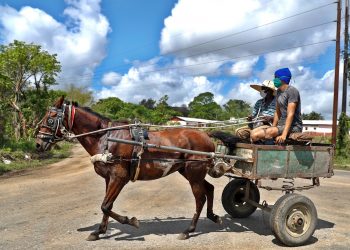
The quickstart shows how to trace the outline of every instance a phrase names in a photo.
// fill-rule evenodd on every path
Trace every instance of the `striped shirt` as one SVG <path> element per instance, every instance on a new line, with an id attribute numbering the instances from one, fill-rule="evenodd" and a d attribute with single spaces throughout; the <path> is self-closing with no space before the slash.
<path id="1" fill-rule="evenodd" d="M 253 117 L 260 116 L 274 116 L 274 115 L 276 108 L 276 99 L 274 96 L 274 98 L 270 103 L 269 105 L 266 105 L 264 101 L 264 99 L 260 99 L 256 102 L 254 106 L 252 115 Z"/>

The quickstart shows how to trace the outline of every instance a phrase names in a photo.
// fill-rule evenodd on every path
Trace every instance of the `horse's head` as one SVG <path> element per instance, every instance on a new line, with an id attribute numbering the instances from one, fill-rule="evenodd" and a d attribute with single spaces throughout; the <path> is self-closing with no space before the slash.
<path id="1" fill-rule="evenodd" d="M 71 129 L 73 119 L 71 115 L 72 115 L 74 107 L 73 105 L 68 105 L 64 103 L 64 98 L 63 96 L 57 100 L 55 104 L 51 107 L 49 109 L 45 115 L 39 123 L 38 123 L 36 131 L 36 147 L 38 151 L 45 151 L 50 150 L 55 143 L 64 139 L 64 135 Z M 65 110 L 68 106 L 68 111 Z"/>

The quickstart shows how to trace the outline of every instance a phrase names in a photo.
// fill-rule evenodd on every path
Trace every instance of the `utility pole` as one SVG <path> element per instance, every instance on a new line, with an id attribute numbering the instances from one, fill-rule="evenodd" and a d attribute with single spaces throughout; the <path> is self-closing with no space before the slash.
<path id="1" fill-rule="evenodd" d="M 333 106 L 333 110 L 332 129 L 332 144 L 336 144 L 337 121 L 338 98 L 339 84 L 339 69 L 340 49 L 340 38 L 341 18 L 341 0 L 338 0 L 337 5 L 337 19 L 336 40 L 336 49 L 335 62 L 334 83 L 334 87 Z"/>
<path id="2" fill-rule="evenodd" d="M 349 0 L 345 0 L 345 21 L 344 40 L 344 55 L 343 80 L 343 84 L 342 103 L 342 112 L 346 114 L 347 102 L 347 95 L 348 75 L 348 41 L 349 37 L 348 30 L 349 14 L 348 10 L 349 4 Z"/>

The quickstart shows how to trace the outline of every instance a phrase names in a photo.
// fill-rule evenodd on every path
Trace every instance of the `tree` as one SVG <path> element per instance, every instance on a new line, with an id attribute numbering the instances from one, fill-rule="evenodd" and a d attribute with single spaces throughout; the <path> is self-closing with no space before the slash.
<path id="1" fill-rule="evenodd" d="M 47 51 L 43 51 L 39 45 L 29 44 L 15 40 L 14 42 L 7 45 L 0 45 L 0 73 L 2 77 L 8 79 L 6 80 L 10 85 L 10 97 L 5 101 L 12 107 L 14 134 L 17 140 L 26 134 L 26 120 L 23 114 L 22 105 L 25 98 L 25 92 L 33 85 L 36 91 L 47 91 L 48 86 L 55 84 L 55 77 L 61 69 L 60 65 L 56 58 L 56 54 L 51 55 Z"/>
<path id="2" fill-rule="evenodd" d="M 92 91 L 85 89 L 87 88 L 81 87 L 77 87 L 72 84 L 70 84 L 67 88 L 67 94 L 66 98 L 69 100 L 73 101 L 78 102 L 79 105 L 84 106 L 91 106 L 94 101 L 93 95 Z"/>
<path id="3" fill-rule="evenodd" d="M 104 99 L 100 99 L 98 102 L 93 105 L 92 104 L 92 109 L 97 112 L 109 118 L 113 119 L 117 119 L 119 118 L 117 114 L 118 112 L 124 108 L 124 102 L 118 98 L 116 97 L 111 97 Z"/>
<path id="4" fill-rule="evenodd" d="M 0 141 L 1 143 L 4 139 L 5 134 L 7 134 L 6 128 L 7 123 L 7 119 L 10 115 L 9 108 L 10 110 L 9 101 L 9 100 L 11 96 L 11 84 L 10 79 L 7 78 L 7 77 L 0 74 Z"/>
<path id="5" fill-rule="evenodd" d="M 145 106 L 143 107 L 145 107 L 149 109 L 153 109 L 155 108 L 156 100 L 154 100 L 151 98 L 147 99 L 148 100 L 144 99 L 138 104 Z"/>
<path id="6" fill-rule="evenodd" d="M 232 118 L 230 117 L 239 118 L 246 117 L 250 114 L 252 110 L 250 104 L 242 100 L 232 99 L 230 99 L 227 103 L 223 105 L 227 119 Z"/>
<path id="7" fill-rule="evenodd" d="M 214 100 L 214 96 L 213 94 L 209 92 L 205 92 L 200 94 L 193 99 L 193 101 L 189 103 L 189 112 L 190 110 L 189 116 L 192 117 L 205 119 L 216 120 L 223 118 L 223 111 L 220 105 L 215 102 Z"/>
<path id="8" fill-rule="evenodd" d="M 310 112 L 312 113 L 307 114 L 303 113 L 302 115 L 302 119 L 305 120 L 324 120 L 324 118 L 321 113 L 318 113 L 314 111 Z"/>
<path id="9" fill-rule="evenodd" d="M 344 112 L 342 112 L 339 119 L 338 133 L 337 138 L 337 143 L 336 147 L 337 151 L 337 155 L 345 157 L 348 157 L 350 152 L 349 141 L 349 119 Z"/>
<path id="10" fill-rule="evenodd" d="M 179 115 L 186 117 L 188 116 L 190 111 L 189 111 L 188 107 L 184 104 L 179 107 L 173 106 L 171 108 L 175 111 L 179 113 L 181 114 Z"/>
<path id="11" fill-rule="evenodd" d="M 165 96 L 161 97 L 157 103 L 156 107 L 155 108 L 152 113 L 152 122 L 156 124 L 163 124 L 170 120 L 173 116 L 179 115 L 179 112 L 178 112 L 174 110 L 169 106 L 168 101 L 169 98 L 166 94 Z"/>

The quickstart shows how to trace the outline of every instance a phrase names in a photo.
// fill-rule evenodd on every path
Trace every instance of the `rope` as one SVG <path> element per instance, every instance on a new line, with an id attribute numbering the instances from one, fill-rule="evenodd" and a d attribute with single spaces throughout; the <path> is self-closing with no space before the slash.
<path id="1" fill-rule="evenodd" d="M 233 124 L 220 125 L 216 126 L 204 127 L 193 126 L 179 125 L 156 125 L 143 123 L 131 124 L 123 125 L 119 126 L 115 126 L 107 128 L 89 132 L 77 135 L 68 135 L 64 137 L 69 140 L 85 136 L 104 132 L 108 131 L 121 129 L 125 128 L 129 128 L 136 125 L 139 126 L 149 127 L 162 128 L 168 128 L 166 129 L 173 128 L 179 128 L 198 129 L 202 129 L 204 130 L 209 129 L 224 128 L 231 127 L 239 125 L 243 125 L 257 122 L 261 122 L 265 121 L 263 119 L 245 122 L 236 122 L 244 119 L 248 118 L 246 117 L 244 118 L 240 118 L 235 120 L 219 121 L 213 122 L 214 124 L 217 123 L 224 123 L 228 121 Z M 237 121 L 235 122 L 232 121 Z"/>

